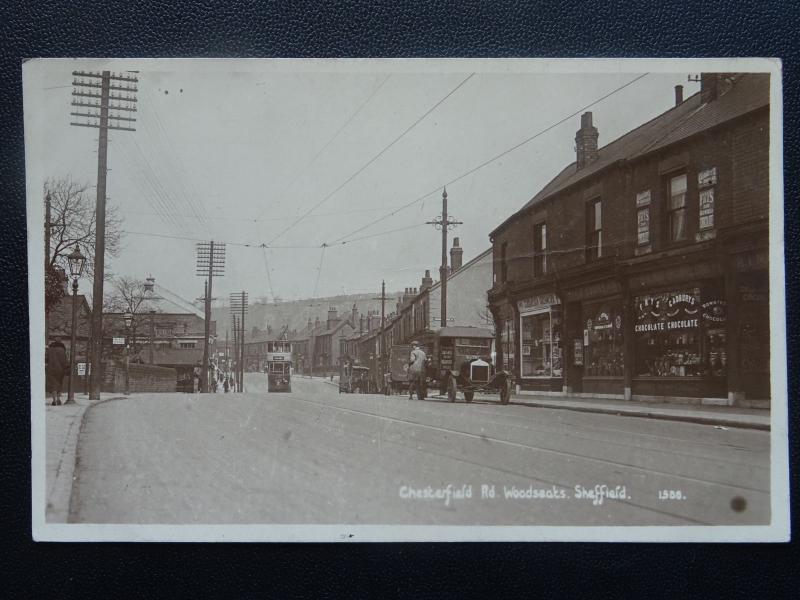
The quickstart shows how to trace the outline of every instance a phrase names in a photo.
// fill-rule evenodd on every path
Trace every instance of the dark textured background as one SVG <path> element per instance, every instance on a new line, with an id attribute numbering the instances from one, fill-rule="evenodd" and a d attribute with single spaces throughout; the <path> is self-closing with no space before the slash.
<path id="1" fill-rule="evenodd" d="M 4 206 L 0 253 L 0 356 L 3 455 L 0 500 L 4 541 L 9 550 L 0 558 L 2 586 L 26 597 L 81 596 L 204 597 L 211 594 L 238 597 L 350 597 L 372 595 L 391 597 L 444 598 L 478 594 L 496 598 L 553 596 L 605 598 L 618 597 L 781 597 L 796 588 L 796 545 L 484 544 L 368 545 L 33 544 L 30 534 L 30 446 L 23 129 L 20 64 L 23 57 L 103 56 L 357 57 L 444 56 L 775 56 L 784 59 L 787 293 L 790 398 L 796 398 L 798 235 L 798 31 L 800 11 L 796 3 L 747 1 L 590 2 L 434 1 L 255 2 L 236 0 L 218 6 L 213 2 L 91 0 L 23 2 L 0 1 L 0 191 Z M 790 406 L 790 424 L 795 432 L 799 413 L 793 401 Z M 797 465 L 797 447 L 791 451 L 792 466 Z"/>

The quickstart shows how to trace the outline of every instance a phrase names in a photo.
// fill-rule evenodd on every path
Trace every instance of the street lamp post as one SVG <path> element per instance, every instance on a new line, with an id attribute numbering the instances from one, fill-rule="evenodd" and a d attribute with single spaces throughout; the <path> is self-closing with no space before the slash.
<path id="1" fill-rule="evenodd" d="M 125 359 L 124 363 L 125 375 L 125 383 L 124 394 L 128 396 L 130 392 L 129 387 L 129 356 L 130 352 L 129 347 L 129 333 L 133 320 L 133 315 L 130 311 L 126 311 L 123 315 L 123 319 L 125 326 Z"/>
<path id="2" fill-rule="evenodd" d="M 66 404 L 70 404 L 75 403 L 74 396 L 74 377 L 77 371 L 76 352 L 76 326 L 77 304 L 76 299 L 78 287 L 78 282 L 83 270 L 86 258 L 81 253 L 77 244 L 72 253 L 67 256 L 72 283 L 72 316 L 71 329 L 70 352 L 70 375 L 68 381 L 68 391 Z"/>

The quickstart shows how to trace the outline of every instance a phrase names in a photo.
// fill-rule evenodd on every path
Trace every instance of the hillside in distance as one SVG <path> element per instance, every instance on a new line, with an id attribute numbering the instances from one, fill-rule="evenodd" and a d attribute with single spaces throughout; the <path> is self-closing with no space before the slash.
<path id="1" fill-rule="evenodd" d="M 274 332 L 280 333 L 287 324 L 289 331 L 302 330 L 310 319 L 313 324 L 317 318 L 322 322 L 327 320 L 329 308 L 335 308 L 338 316 L 346 318 L 351 316 L 354 304 L 359 315 L 365 314 L 372 309 L 380 315 L 381 301 L 374 298 L 380 293 L 351 294 L 320 298 L 289 301 L 282 301 L 275 303 L 262 299 L 250 303 L 245 319 L 245 329 L 249 335 L 255 326 L 264 332 L 269 327 Z M 232 340 L 232 320 L 229 306 L 225 305 L 212 308 L 212 319 L 216 321 L 218 340 L 224 341 L 226 332 Z M 403 294 L 387 292 L 385 310 L 387 315 L 395 310 L 397 299 Z"/>

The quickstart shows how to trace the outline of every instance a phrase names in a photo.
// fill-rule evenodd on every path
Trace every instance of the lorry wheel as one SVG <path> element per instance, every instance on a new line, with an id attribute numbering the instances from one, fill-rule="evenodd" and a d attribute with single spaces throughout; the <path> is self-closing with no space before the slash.
<path id="1" fill-rule="evenodd" d="M 458 389 L 456 378 L 451 376 L 449 382 L 447 393 L 448 401 L 452 403 L 456 401 L 456 397 Z"/>
<path id="2" fill-rule="evenodd" d="M 470 391 L 469 392 L 465 391 L 464 393 L 465 399 L 467 403 L 471 403 L 473 400 L 474 396 L 474 392 Z"/>

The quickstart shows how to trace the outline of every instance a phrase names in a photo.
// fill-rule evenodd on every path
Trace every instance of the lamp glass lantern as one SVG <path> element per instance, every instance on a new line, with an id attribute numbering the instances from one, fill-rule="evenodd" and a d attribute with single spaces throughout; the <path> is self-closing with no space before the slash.
<path id="1" fill-rule="evenodd" d="M 72 252 L 67 257 L 71 277 L 76 280 L 81 277 L 85 264 L 86 258 L 80 251 L 79 247 L 76 245 Z"/>
<path id="2" fill-rule="evenodd" d="M 133 320 L 133 314 L 129 311 L 125 311 L 123 315 L 123 320 L 126 328 L 130 328 L 131 325 Z"/>

